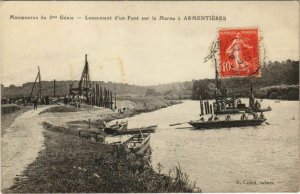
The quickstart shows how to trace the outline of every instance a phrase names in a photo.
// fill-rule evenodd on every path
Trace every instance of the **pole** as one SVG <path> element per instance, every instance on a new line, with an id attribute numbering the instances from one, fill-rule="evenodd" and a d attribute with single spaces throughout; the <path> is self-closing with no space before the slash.
<path id="1" fill-rule="evenodd" d="M 30 101 L 31 101 L 32 94 L 37 81 L 39 74 L 37 74 L 36 78 L 30 93 L 30 97 L 29 95 Z"/>
<path id="2" fill-rule="evenodd" d="M 207 110 L 208 114 L 210 114 L 209 106 L 209 102 L 207 101 L 206 100 Z"/>
<path id="3" fill-rule="evenodd" d="M 110 107 L 113 111 L 113 100 L 112 91 L 110 91 Z"/>
<path id="4" fill-rule="evenodd" d="M 203 107 L 203 103 L 201 95 L 200 96 L 200 109 L 201 113 L 200 111 L 201 115 L 204 115 Z"/>
<path id="5" fill-rule="evenodd" d="M 100 85 L 96 84 L 96 106 L 99 106 L 99 86 Z"/>
<path id="6" fill-rule="evenodd" d="M 56 96 L 56 80 L 54 78 L 54 94 L 53 92 L 55 98 Z"/>
<path id="7" fill-rule="evenodd" d="M 117 109 L 116 100 L 116 92 L 115 94 L 115 104 L 114 108 Z"/>
<path id="8" fill-rule="evenodd" d="M 42 95 L 42 85 L 41 80 L 40 69 L 38 65 L 38 69 L 39 83 L 39 96 L 41 99 Z"/>
<path id="9" fill-rule="evenodd" d="M 209 110 L 208 106 L 207 101 L 205 101 L 206 113 L 207 114 L 209 114 Z"/>
<path id="10" fill-rule="evenodd" d="M 94 85 L 93 87 L 93 91 L 92 89 L 93 93 L 93 105 L 96 105 L 96 89 Z"/>
<path id="11" fill-rule="evenodd" d="M 87 100 L 89 101 L 88 97 L 89 98 L 88 94 L 91 88 L 91 86 L 89 82 L 90 81 L 89 78 L 89 70 L 88 65 L 87 54 L 85 54 L 85 66 L 84 70 L 85 69 L 84 71 L 85 75 L 83 79 L 86 79 L 82 81 L 86 82 L 83 84 L 85 84 L 86 96 Z M 91 95 L 90 97 L 92 97 Z"/>
<path id="12" fill-rule="evenodd" d="M 218 97 L 219 81 L 218 73 L 217 62 L 217 61 L 213 53 L 213 58 L 215 66 L 215 79 L 216 87 L 215 98 L 217 99 L 215 99 L 217 107 L 217 110 L 220 110 L 219 102 Z"/>
<path id="13" fill-rule="evenodd" d="M 107 98 L 107 92 L 105 87 L 104 89 L 104 105 L 105 109 L 107 106 L 106 102 Z"/>
<path id="14" fill-rule="evenodd" d="M 102 87 L 100 85 L 100 107 L 103 107 L 103 96 Z"/>
<path id="15" fill-rule="evenodd" d="M 254 107 L 254 103 L 255 99 L 254 100 L 253 86 L 252 79 L 250 79 L 251 89 L 250 88 L 251 92 L 250 90 L 249 103 L 249 107 L 252 108 Z"/>

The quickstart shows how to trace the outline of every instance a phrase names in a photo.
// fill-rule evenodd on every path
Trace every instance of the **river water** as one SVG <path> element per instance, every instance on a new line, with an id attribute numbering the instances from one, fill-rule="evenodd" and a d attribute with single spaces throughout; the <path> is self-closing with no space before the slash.
<path id="1" fill-rule="evenodd" d="M 159 162 L 166 174 L 170 168 L 171 169 L 179 164 L 182 170 L 189 175 L 190 180 L 195 181 L 197 186 L 204 192 L 275 192 L 298 191 L 299 179 L 299 101 L 281 101 L 263 100 L 263 107 L 271 106 L 273 111 L 264 113 L 270 125 L 264 124 L 260 126 L 253 127 L 227 128 L 211 130 L 196 130 L 187 124 L 170 127 L 169 124 L 183 122 L 199 118 L 199 101 L 185 101 L 181 104 L 176 105 L 148 113 L 144 113 L 127 119 L 129 123 L 129 128 L 145 126 L 155 124 L 159 125 L 156 133 L 151 134 L 152 163 L 155 168 Z M 122 140 L 128 138 L 128 136 L 110 138 L 109 141 Z"/>

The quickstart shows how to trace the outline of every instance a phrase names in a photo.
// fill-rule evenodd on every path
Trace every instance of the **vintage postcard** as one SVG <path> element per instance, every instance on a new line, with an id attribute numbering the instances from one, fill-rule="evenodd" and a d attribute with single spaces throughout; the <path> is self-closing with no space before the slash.
<path id="1" fill-rule="evenodd" d="M 250 192 L 299 192 L 299 173 L 299 5 L 298 1 L 102 1 L 0 1 L 1 124 L 1 193 L 103 193 Z"/>

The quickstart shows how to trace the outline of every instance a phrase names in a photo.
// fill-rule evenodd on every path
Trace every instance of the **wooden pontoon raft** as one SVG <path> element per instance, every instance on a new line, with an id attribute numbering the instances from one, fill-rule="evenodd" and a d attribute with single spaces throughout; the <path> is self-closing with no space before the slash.
<path id="1" fill-rule="evenodd" d="M 266 119 L 262 119 L 258 118 L 258 119 L 240 120 L 229 120 L 205 121 L 196 120 L 198 121 L 192 121 L 188 122 L 189 124 L 198 129 L 207 129 L 222 128 L 237 127 L 250 126 L 254 126 L 261 125 L 264 121 L 265 123 Z"/>

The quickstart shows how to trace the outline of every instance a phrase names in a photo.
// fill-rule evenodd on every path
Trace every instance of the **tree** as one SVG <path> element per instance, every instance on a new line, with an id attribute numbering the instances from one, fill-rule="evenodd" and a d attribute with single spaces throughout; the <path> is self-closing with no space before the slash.
<path id="1" fill-rule="evenodd" d="M 145 96 L 156 96 L 161 94 L 156 91 L 157 90 L 151 89 L 147 89 Z"/>

